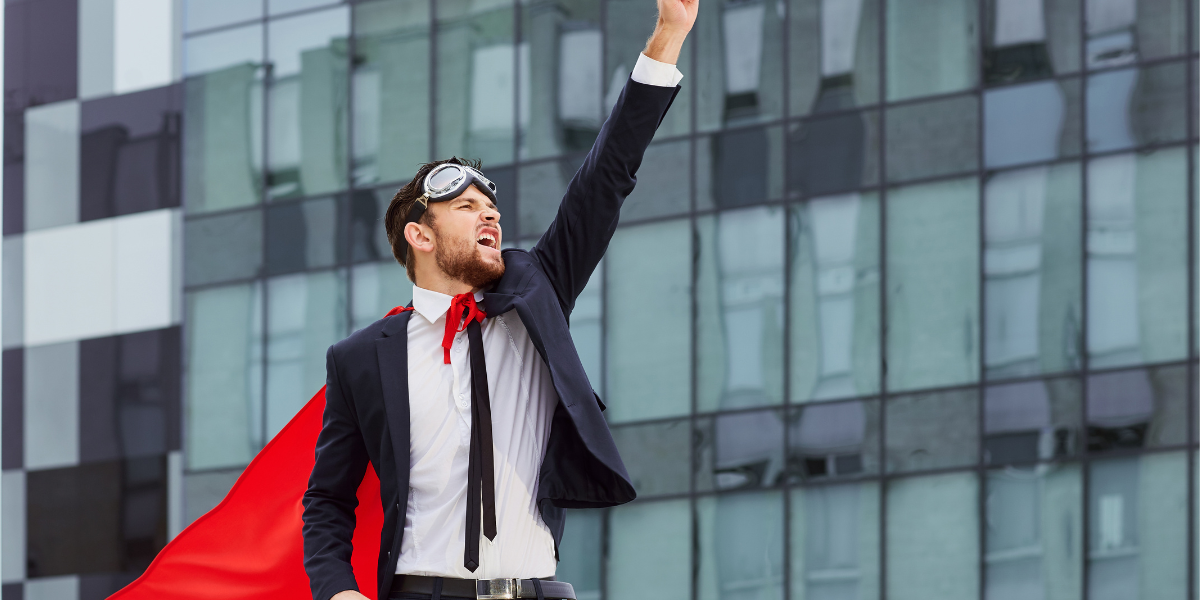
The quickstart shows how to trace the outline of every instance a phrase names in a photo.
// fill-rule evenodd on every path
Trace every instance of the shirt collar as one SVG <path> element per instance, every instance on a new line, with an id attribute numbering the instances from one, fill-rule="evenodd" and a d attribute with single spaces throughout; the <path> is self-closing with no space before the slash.
<path id="1" fill-rule="evenodd" d="M 414 310 L 431 323 L 443 317 L 447 312 L 453 300 L 452 296 L 430 290 L 414 285 L 412 301 Z M 483 293 L 475 293 L 476 302 L 481 302 L 483 298 Z"/>

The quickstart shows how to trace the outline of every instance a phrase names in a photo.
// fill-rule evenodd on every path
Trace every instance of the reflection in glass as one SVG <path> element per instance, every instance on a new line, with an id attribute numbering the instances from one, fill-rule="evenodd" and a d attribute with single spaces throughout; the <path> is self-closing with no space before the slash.
<path id="1" fill-rule="evenodd" d="M 879 528 L 880 496 L 878 482 L 814 486 L 794 489 L 790 495 L 791 597 L 801 599 L 851 600 L 877 598 L 879 593 Z"/>
<path id="2" fill-rule="evenodd" d="M 522 72 L 529 72 L 529 43 L 514 45 L 514 13 L 511 3 L 499 3 L 487 0 L 465 0 L 454 2 L 440 2 L 437 7 L 436 147 L 434 154 L 439 157 L 457 156 L 482 159 L 484 167 L 512 162 L 514 145 L 514 118 L 517 114 L 516 55 L 520 60 Z M 520 119 L 523 125 L 530 121 L 528 80 L 522 81 Z"/>
<path id="3" fill-rule="evenodd" d="M 842 402 L 811 404 L 794 409 L 789 422 L 787 469 L 789 481 L 819 481 L 836 477 L 850 477 L 879 473 L 879 444 L 881 425 L 878 400 L 853 400 Z"/>
<path id="4" fill-rule="evenodd" d="M 900 599 L 939 598 L 977 598 L 980 590 L 979 483 L 974 471 L 898 479 L 888 483 L 886 490 L 886 593 L 888 598 Z"/>
<path id="5" fill-rule="evenodd" d="M 783 114 L 782 39 L 783 7 L 766 0 L 718 0 L 699 13 L 694 29 L 698 52 L 698 67 L 695 72 L 697 91 L 697 128 L 709 132 L 724 126 L 759 122 L 779 118 Z"/>
<path id="6" fill-rule="evenodd" d="M 1054 75 L 1073 72 L 1079 70 L 1080 14 L 1079 0 L 986 0 L 984 7 L 984 26 L 985 43 L 983 65 L 985 81 L 990 84 L 1006 83 L 1046 78 Z"/>
<path id="7" fill-rule="evenodd" d="M 1093 452 L 1114 449 L 1127 449 L 1182 444 L 1187 441 L 1187 366 L 1176 366 L 1111 372 L 1093 375 L 1088 380 L 1087 403 L 1088 437 L 1088 449 Z"/>
<path id="8" fill-rule="evenodd" d="M 845 109 L 877 103 L 879 99 L 878 76 L 879 0 L 791 0 L 789 8 L 789 46 L 790 115 L 800 115 Z"/>
<path id="9" fill-rule="evenodd" d="M 1082 488 L 1080 466 L 1072 464 L 989 471 L 987 475 L 985 505 L 985 597 L 990 600 L 1077 599 L 1082 598 L 1080 564 L 1078 550 L 1082 543 Z"/>
<path id="10" fill-rule="evenodd" d="M 776 486 L 783 481 L 785 466 L 783 447 L 784 424 L 783 413 L 778 410 L 741 412 L 700 419 L 697 423 L 694 437 L 695 443 L 696 491 L 722 490 Z"/>
<path id="11" fill-rule="evenodd" d="M 845 113 L 823 118 L 816 118 L 788 126 L 786 143 L 788 148 L 787 181 L 789 193 L 798 193 L 805 196 L 816 196 L 853 190 L 877 183 L 879 178 L 879 114 L 877 110 Z"/>
<path id="12" fill-rule="evenodd" d="M 508 225 L 518 225 L 522 237 L 538 237 L 544 233 L 557 214 L 561 202 L 567 190 L 567 186 L 583 162 L 584 155 L 577 154 L 572 156 L 532 164 L 522 165 L 519 170 L 519 181 L 518 186 L 520 194 L 519 215 L 510 215 L 508 219 L 502 219 L 502 223 Z M 501 187 L 500 196 L 513 196 L 511 187 L 506 190 Z M 642 184 L 641 172 L 639 173 L 638 189 Z M 492 176 L 489 170 L 488 177 Z"/>
<path id="13" fill-rule="evenodd" d="M 995 168 L 1078 155 L 1081 150 L 1080 119 L 1080 84 L 1077 78 L 1029 83 L 992 89 L 985 92 L 983 97 L 984 143 L 984 162 L 986 167 Z"/>
<path id="14" fill-rule="evenodd" d="M 409 304 L 412 294 L 412 284 L 407 278 L 404 267 L 393 261 L 381 261 L 356 265 L 351 270 L 351 294 L 352 330 L 358 330 L 382 318 L 392 308 Z"/>
<path id="15" fill-rule="evenodd" d="M 607 597 L 654 600 L 687 600 L 693 598 L 688 582 L 692 580 L 692 517 L 688 499 L 655 502 L 640 502 L 619 506 L 609 510 L 609 535 L 607 551 L 606 590 Z"/>
<path id="16" fill-rule="evenodd" d="M 24 231 L 74 224 L 80 220 L 80 103 L 72 100 L 61 102 L 33 107 L 23 112 L 23 145 L 24 171 L 18 181 L 23 181 Z"/>
<path id="17" fill-rule="evenodd" d="M 697 301 L 698 410 L 703 411 L 752 407 L 782 402 L 783 368 L 784 216 L 784 209 L 774 206 L 762 206 L 698 217 L 699 240 L 698 295 Z"/>
<path id="18" fill-rule="evenodd" d="M 851 193 L 814 199 L 792 208 L 789 252 L 791 256 L 790 357 L 791 393 L 794 402 L 873 394 L 879 390 L 879 207 L 876 193 Z"/>
<path id="19" fill-rule="evenodd" d="M 1088 68 L 1102 68 L 1183 53 L 1186 47 L 1186 0 L 1166 0 L 1150 3 L 1133 0 L 1085 0 L 1085 19 L 1087 28 L 1086 59 Z"/>
<path id="20" fill-rule="evenodd" d="M 651 145 L 646 151 L 637 175 L 638 179 L 636 187 L 627 199 L 622 210 L 622 219 L 627 222 L 631 220 L 684 213 L 688 211 L 690 204 L 688 182 L 685 176 L 691 170 L 691 144 L 686 140 Z M 669 113 L 674 111 L 674 105 Z"/>
<path id="21" fill-rule="evenodd" d="M 383 220 L 386 210 L 395 191 L 390 188 L 379 188 L 374 190 L 365 190 L 357 189 L 352 192 L 350 198 L 350 258 L 351 262 L 376 261 L 390 261 L 394 256 L 386 235 L 386 231 Z"/>
<path id="22" fill-rule="evenodd" d="M 640 497 L 668 494 L 686 493 L 690 486 L 688 459 L 691 441 L 689 420 L 685 419 L 674 421 L 612 427 L 613 438 L 622 456 L 638 457 L 626 465 L 632 482 Z"/>
<path id="23" fill-rule="evenodd" d="M 1082 393 L 1079 379 L 1057 379 L 1028 381 L 986 387 L 984 395 L 984 462 L 993 465 L 1026 464 L 1069 457 L 1078 452 L 1079 445 Z"/>
<path id="24" fill-rule="evenodd" d="M 1187 343 L 1186 240 L 1187 219 L 1185 150 L 1181 148 L 1134 154 L 1123 154 L 1093 159 L 1088 163 L 1087 282 L 1088 309 L 1087 336 L 1090 367 L 1095 368 L 1168 361 L 1185 356 Z"/>
<path id="25" fill-rule="evenodd" d="M 605 16 L 606 20 L 604 44 L 605 59 L 603 112 L 606 116 L 614 105 L 629 77 L 641 51 L 653 31 L 657 13 L 654 4 L 641 0 L 608 0 L 605 4 Z M 656 133 L 656 139 L 689 133 L 691 120 L 691 94 L 681 92 L 675 99 Z M 703 77 L 691 64 L 692 52 L 691 47 L 698 34 L 690 36 L 681 51 L 677 68 L 687 77 Z M 639 174 L 645 174 L 647 170 L 644 163 Z"/>
<path id="26" fill-rule="evenodd" d="M 190 0 L 182 3 L 185 10 L 184 23 L 185 29 L 189 32 L 212 28 L 262 17 L 263 9 L 262 2 L 248 2 L 244 0 Z"/>
<path id="27" fill-rule="evenodd" d="M 250 210 L 198 218 L 186 219 L 184 227 L 184 282 L 191 286 L 252 277 L 260 274 L 263 262 L 263 215 L 259 209 Z"/>
<path id="28" fill-rule="evenodd" d="M 220 210 L 255 204 L 259 199 L 263 160 L 263 29 L 260 24 L 186 39 L 185 45 L 184 122 L 183 167 L 184 171 L 184 200 L 189 212 Z"/>
<path id="29" fill-rule="evenodd" d="M 698 599 L 703 600 L 782 600 L 784 576 L 783 544 L 784 540 L 783 513 L 784 506 L 782 494 L 778 492 L 727 494 L 699 498 L 695 504 L 699 543 Z"/>
<path id="30" fill-rule="evenodd" d="M 522 0 L 521 27 L 522 47 L 528 47 L 528 61 L 522 62 L 521 93 L 530 96 L 521 100 L 522 107 L 528 106 L 529 115 L 522 118 L 519 138 L 521 158 L 536 158 L 589 149 L 607 115 L 603 114 L 602 36 L 600 26 L 600 3 L 589 0 Z"/>
<path id="31" fill-rule="evenodd" d="M 978 3 L 973 0 L 929 0 L 889 6 L 886 12 L 887 22 L 886 38 L 887 42 L 887 99 L 892 101 L 915 97 L 948 93 L 974 87 L 978 80 Z"/>
<path id="32" fill-rule="evenodd" d="M 1187 459 L 1184 453 L 1166 453 L 1119 458 L 1092 462 L 1089 471 L 1088 508 L 1088 586 L 1090 597 L 1100 600 L 1122 600 L 1130 598 L 1180 598 L 1186 596 L 1187 563 L 1187 528 L 1179 525 L 1187 521 Z"/>
<path id="33" fill-rule="evenodd" d="M 265 438 L 273 437 L 326 381 L 325 354 L 328 347 L 345 336 L 347 311 L 345 274 L 341 271 L 325 271 L 316 273 L 288 275 L 267 280 L 267 354 Z"/>
<path id="34" fill-rule="evenodd" d="M 978 161 L 978 101 L 976 96 L 968 95 L 887 109 L 886 126 L 887 176 L 890 181 L 907 180 L 976 170 Z"/>
<path id="35" fill-rule="evenodd" d="M 1081 361 L 1082 335 L 1080 229 L 1081 213 L 1079 164 L 1070 163 L 992 174 L 984 185 L 985 357 L 987 378 L 1019 377 L 1078 369 Z"/>
<path id="36" fill-rule="evenodd" d="M 343 203 L 334 198 L 321 198 L 300 202 L 292 202 L 270 206 L 266 210 L 267 225 L 266 232 L 266 258 L 267 274 L 272 275 L 330 266 L 342 261 L 345 253 L 345 220 L 341 207 Z"/>
<path id="37" fill-rule="evenodd" d="M 185 392 L 186 457 L 189 470 L 246 465 L 263 444 L 262 429 L 262 285 L 255 283 L 207 289 L 187 294 L 186 317 L 188 325 L 186 356 L 187 373 Z"/>
<path id="38" fill-rule="evenodd" d="M 1121 149 L 1137 145 L 1153 144 L 1181 140 L 1186 136 L 1186 63 L 1171 63 L 1138 69 L 1124 69 L 1096 74 L 1087 79 L 1087 137 L 1089 149 L 1093 152 Z"/>
<path id="39" fill-rule="evenodd" d="M 773 127 L 729 130 L 697 138 L 696 192 L 698 209 L 733 208 L 760 203 L 769 199 L 777 199 L 783 197 L 783 127 Z"/>
<path id="40" fill-rule="evenodd" d="M 347 137 L 347 100 L 349 13 L 345 7 L 269 22 L 268 29 L 270 71 L 268 141 L 269 172 L 268 193 L 272 199 L 327 193 L 346 187 Z"/>
<path id="41" fill-rule="evenodd" d="M 979 378 L 979 292 L 978 185 L 974 177 L 890 190 L 887 216 L 888 324 L 887 364 L 888 388 L 896 391 L 974 382 Z"/>
<path id="42" fill-rule="evenodd" d="M 621 317 L 606 319 L 607 419 L 614 422 L 687 414 L 691 404 L 690 354 L 692 322 L 691 313 L 692 227 L 687 219 L 618 228 L 606 257 L 607 271 L 605 305 L 610 314 Z"/>
<path id="43" fill-rule="evenodd" d="M 575 592 L 577 600 L 601 600 L 602 572 L 601 566 L 604 540 L 604 528 L 605 512 L 598 510 L 567 510 L 566 515 L 565 531 L 558 547 L 560 558 L 555 575 L 558 580 L 571 583 Z"/>
<path id="44" fill-rule="evenodd" d="M 971 465 L 978 460 L 978 393 L 974 388 L 933 392 L 927 392 L 889 398 L 885 415 L 886 463 L 887 471 L 891 473 Z"/>
<path id="45" fill-rule="evenodd" d="M 301 10 L 318 6 L 338 3 L 340 0 L 267 0 L 268 12 L 271 15 Z"/>
<path id="46" fill-rule="evenodd" d="M 410 179 L 419 164 L 429 160 L 430 76 L 429 1 L 425 0 L 385 0 L 354 5 L 355 50 L 353 78 L 353 181 L 356 186 Z"/>
<path id="47" fill-rule="evenodd" d="M 574 308 L 570 315 L 569 327 L 572 339 L 589 380 L 595 391 L 604 383 L 602 367 L 603 355 L 603 326 L 604 268 L 603 261 L 596 269 L 575 302 Z"/>

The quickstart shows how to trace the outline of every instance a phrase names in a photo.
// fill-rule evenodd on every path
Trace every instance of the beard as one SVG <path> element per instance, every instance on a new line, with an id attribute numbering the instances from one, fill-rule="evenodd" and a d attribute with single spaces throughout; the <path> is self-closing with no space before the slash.
<path id="1" fill-rule="evenodd" d="M 459 239 L 451 243 L 439 243 L 435 250 L 435 263 L 449 277 L 457 280 L 473 288 L 482 289 L 497 281 L 505 272 L 505 265 L 502 259 L 495 262 L 485 261 L 476 248 L 477 242 Z M 449 241 L 448 238 L 439 235 L 439 239 Z"/>

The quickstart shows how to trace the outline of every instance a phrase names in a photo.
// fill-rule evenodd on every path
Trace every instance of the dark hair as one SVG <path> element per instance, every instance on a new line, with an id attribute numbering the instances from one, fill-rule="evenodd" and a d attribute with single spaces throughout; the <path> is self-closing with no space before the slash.
<path id="1" fill-rule="evenodd" d="M 412 252 L 404 236 L 404 230 L 410 210 L 422 193 L 422 184 L 426 176 L 438 165 L 450 163 L 481 169 L 481 161 L 451 157 L 451 158 L 423 164 L 410 182 L 399 189 L 393 197 L 386 212 L 384 220 L 386 234 L 396 260 L 405 267 L 409 279 L 415 283 L 415 269 L 412 259 Z M 427 210 L 417 222 L 429 226 L 433 225 L 433 214 Z"/>

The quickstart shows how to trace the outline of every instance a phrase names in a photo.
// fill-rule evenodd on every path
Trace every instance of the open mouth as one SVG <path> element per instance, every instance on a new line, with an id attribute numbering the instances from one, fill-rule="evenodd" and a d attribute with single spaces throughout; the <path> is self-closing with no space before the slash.
<path id="1" fill-rule="evenodd" d="M 488 228 L 480 231 L 480 232 L 477 238 L 477 244 L 494 249 L 498 249 L 498 233 L 493 229 Z"/>

